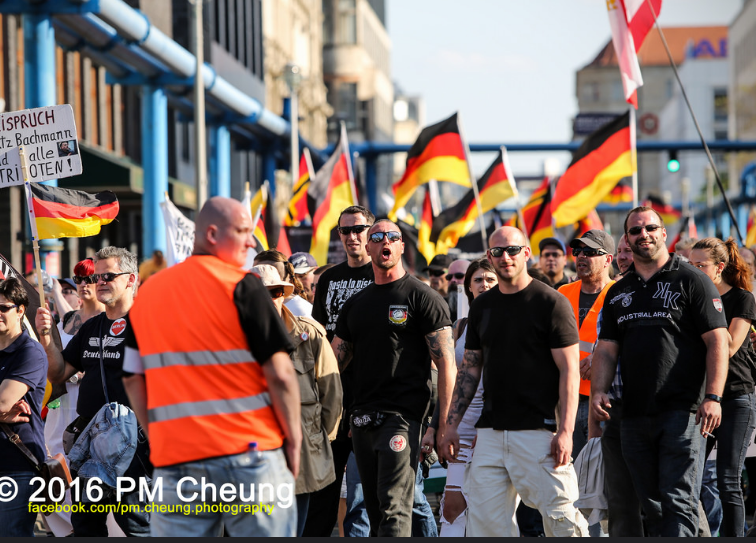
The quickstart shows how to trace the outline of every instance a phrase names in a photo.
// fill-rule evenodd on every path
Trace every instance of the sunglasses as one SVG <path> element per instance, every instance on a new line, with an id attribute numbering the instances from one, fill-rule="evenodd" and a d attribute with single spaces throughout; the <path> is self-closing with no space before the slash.
<path id="1" fill-rule="evenodd" d="M 91 275 L 89 276 L 76 276 L 76 274 L 73 278 L 74 283 L 77 285 L 84 283 L 87 284 L 91 284 L 96 283 L 96 282 Z"/>
<path id="2" fill-rule="evenodd" d="M 637 235 L 641 234 L 642 230 L 645 229 L 649 234 L 663 227 L 661 225 L 653 224 L 648 225 L 640 226 L 635 226 L 628 228 L 627 232 L 631 235 Z"/>
<path id="3" fill-rule="evenodd" d="M 505 251 L 509 256 L 515 256 L 519 254 L 525 246 L 509 246 L 507 247 L 491 247 L 489 250 L 490 255 L 495 258 L 498 258 L 502 256 Z"/>
<path id="4" fill-rule="evenodd" d="M 446 280 L 450 282 L 453 278 L 459 280 L 464 279 L 466 273 L 458 272 L 453 274 L 450 273 L 446 275 Z"/>
<path id="5" fill-rule="evenodd" d="M 132 272 L 125 272 L 117 273 L 107 272 L 109 273 L 97 274 L 93 274 L 89 276 L 92 280 L 91 283 L 97 283 L 101 280 L 107 283 L 114 281 L 116 277 L 123 275 L 128 275 Z"/>
<path id="6" fill-rule="evenodd" d="M 269 293 L 272 299 L 276 299 L 285 295 L 285 288 L 274 288 L 276 289 L 271 289 L 270 288 Z"/>
<path id="7" fill-rule="evenodd" d="M 428 272 L 430 276 L 436 277 L 440 277 L 444 275 L 446 273 L 445 270 L 429 270 Z"/>
<path id="8" fill-rule="evenodd" d="M 588 258 L 597 256 L 601 255 L 605 255 L 609 253 L 607 253 L 598 249 L 591 248 L 587 247 L 578 247 L 572 249 L 573 256 L 577 257 L 581 254 Z"/>
<path id="9" fill-rule="evenodd" d="M 347 236 L 353 233 L 356 234 L 360 234 L 370 227 L 369 225 L 357 225 L 353 226 L 338 227 L 338 230 L 341 235 Z"/>
<path id="10" fill-rule="evenodd" d="M 394 231 L 390 231 L 386 232 L 375 232 L 369 236 L 369 240 L 374 243 L 381 243 L 385 237 L 391 242 L 401 241 L 402 237 L 401 233 Z"/>
<path id="11" fill-rule="evenodd" d="M 11 309 L 18 308 L 18 305 L 0 305 L 0 313 L 6 313 L 10 311 Z"/>

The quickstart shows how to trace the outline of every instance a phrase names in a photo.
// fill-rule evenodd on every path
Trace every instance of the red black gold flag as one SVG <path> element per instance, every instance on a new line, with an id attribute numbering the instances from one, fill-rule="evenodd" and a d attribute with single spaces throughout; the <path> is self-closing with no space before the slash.
<path id="1" fill-rule="evenodd" d="M 345 127 L 342 123 L 340 138 L 333 153 L 320 170 L 314 175 L 307 194 L 309 212 L 312 219 L 312 243 L 309 251 L 321 266 L 327 263 L 328 251 L 332 229 L 337 226 L 340 213 L 345 208 L 356 204 L 356 198 L 346 131 Z"/>
<path id="2" fill-rule="evenodd" d="M 306 147 L 302 153 L 299 166 L 299 178 L 293 188 L 292 194 L 285 219 L 286 226 L 295 226 L 304 221 L 309 215 L 307 207 L 307 191 L 311 180 L 310 177 L 311 163 L 309 159 L 309 151 Z"/>
<path id="3" fill-rule="evenodd" d="M 255 226 L 253 234 L 259 243 L 259 249 L 264 250 L 268 250 L 270 246 L 267 233 L 266 224 L 266 213 L 268 198 L 267 182 L 264 182 L 252 198 L 251 193 L 247 190 L 243 204 L 249 206 L 251 215 L 255 222 Z"/>
<path id="4" fill-rule="evenodd" d="M 38 239 L 48 239 L 70 237 L 87 237 L 99 234 L 102 225 L 111 223 L 117 216 L 119 209 L 119 204 L 115 194 L 109 191 L 100 192 L 94 195 L 85 192 L 72 190 L 38 183 L 30 183 L 35 221 Z"/>
<path id="5" fill-rule="evenodd" d="M 388 213 L 389 219 L 396 220 L 396 212 L 404 206 L 418 187 L 432 180 L 451 182 L 467 187 L 471 187 L 470 172 L 466 157 L 465 146 L 459 129 L 458 114 L 454 113 L 450 118 L 423 129 L 408 153 L 405 172 L 402 178 L 393 185 L 393 189 L 395 201 L 393 209 Z"/>
<path id="6" fill-rule="evenodd" d="M 635 130 L 630 124 L 630 112 L 606 124 L 588 136 L 573 156 L 571 163 L 556 185 L 552 203 L 552 214 L 557 228 L 574 224 L 584 217 L 605 198 L 622 178 L 631 176 L 637 170 L 635 155 Z"/>
<path id="7" fill-rule="evenodd" d="M 658 197 L 650 194 L 643 203 L 644 206 L 650 207 L 660 214 L 665 224 L 666 225 L 673 224 L 681 218 L 682 213 L 676 209 L 671 205 L 666 203 Z"/>
<path id="8" fill-rule="evenodd" d="M 629 203 L 633 201 L 632 181 L 628 179 L 622 179 L 610 192 L 603 200 L 603 202 L 612 205 L 616 205 L 620 203 Z"/>
<path id="9" fill-rule="evenodd" d="M 418 242 L 417 246 L 418 250 L 423 256 L 428 264 L 436 254 L 436 248 L 434 243 L 430 241 L 432 229 L 434 224 L 434 220 L 431 202 L 430 191 L 426 188 L 425 196 L 422 210 L 422 214 L 418 231 Z"/>
<path id="10" fill-rule="evenodd" d="M 435 244 L 435 250 L 437 254 L 447 254 L 449 248 L 456 246 L 459 239 L 467 234 L 474 227 L 479 215 L 474 196 L 474 192 L 471 188 L 457 204 L 441 212 L 434 220 L 430 241 Z M 517 195 L 517 191 L 509 164 L 508 158 L 504 150 L 500 150 L 497 157 L 477 182 L 482 212 L 485 214 L 507 199 Z"/>
<path id="11" fill-rule="evenodd" d="M 745 244 L 746 247 L 750 248 L 756 245 L 756 208 L 752 208 L 750 211 L 748 220 L 747 225 L 747 230 Z"/>
<path id="12" fill-rule="evenodd" d="M 527 204 L 522 208 L 521 212 L 529 236 L 531 248 L 534 255 L 540 255 L 539 243 L 542 239 L 554 236 L 554 229 L 552 224 L 550 178 L 546 178 L 543 182 L 532 194 Z M 517 213 L 507 223 L 508 226 L 514 226 L 522 229 Z"/>

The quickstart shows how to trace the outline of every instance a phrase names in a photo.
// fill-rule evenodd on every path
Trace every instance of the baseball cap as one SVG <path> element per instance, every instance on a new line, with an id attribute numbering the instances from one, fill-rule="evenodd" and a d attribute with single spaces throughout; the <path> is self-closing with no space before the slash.
<path id="1" fill-rule="evenodd" d="M 566 255 L 566 247 L 564 243 L 560 239 L 553 237 L 545 238 L 539 242 L 539 251 L 542 252 L 545 246 L 554 245 L 560 248 Z"/>
<path id="2" fill-rule="evenodd" d="M 75 290 L 77 289 L 76 285 L 72 278 L 63 278 L 58 281 L 60 282 L 62 287 L 65 288 L 67 287 L 65 286 L 69 286 Z"/>
<path id="3" fill-rule="evenodd" d="M 288 260 L 293 265 L 295 274 L 306 274 L 318 268 L 318 265 L 315 259 L 311 254 L 304 252 L 296 252 Z"/>
<path id="4" fill-rule="evenodd" d="M 279 287 L 284 287 L 284 295 L 288 297 L 294 292 L 294 286 L 290 283 L 283 281 L 278 271 L 274 266 L 263 264 L 259 264 L 250 269 L 251 272 L 259 276 L 265 286 L 269 289 Z"/>
<path id="5" fill-rule="evenodd" d="M 433 257 L 430 263 L 423 271 L 436 270 L 447 270 L 453 261 L 452 257 L 444 254 L 440 254 Z"/>
<path id="6" fill-rule="evenodd" d="M 615 244 L 613 238 L 603 230 L 594 229 L 586 232 L 579 238 L 573 239 L 570 243 L 570 247 L 574 248 L 578 246 L 580 242 L 591 248 L 601 250 L 609 254 L 614 254 L 615 250 Z"/>

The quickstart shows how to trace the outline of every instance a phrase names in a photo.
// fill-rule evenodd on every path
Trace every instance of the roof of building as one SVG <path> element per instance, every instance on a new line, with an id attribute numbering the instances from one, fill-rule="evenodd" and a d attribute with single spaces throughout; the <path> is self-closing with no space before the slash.
<path id="1" fill-rule="evenodd" d="M 680 65 L 686 57 L 686 51 L 690 43 L 696 44 L 706 39 L 715 49 L 719 49 L 721 40 L 726 40 L 728 35 L 728 26 L 705 26 L 703 27 L 666 27 L 662 29 L 676 65 Z M 638 57 L 640 66 L 669 66 L 669 61 L 659 33 L 656 28 L 652 28 L 638 53 Z M 586 68 L 616 67 L 618 63 L 611 38 L 592 62 L 584 67 Z M 706 51 L 702 51 L 697 57 L 701 58 L 706 55 Z"/>

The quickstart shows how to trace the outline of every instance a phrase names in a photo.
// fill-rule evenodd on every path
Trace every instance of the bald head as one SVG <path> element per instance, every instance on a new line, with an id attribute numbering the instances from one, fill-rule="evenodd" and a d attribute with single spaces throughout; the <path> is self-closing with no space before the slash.
<path id="1" fill-rule="evenodd" d="M 247 249 L 255 247 L 255 243 L 252 235 L 253 228 L 251 215 L 238 200 L 217 196 L 211 198 L 204 204 L 197 217 L 195 232 L 194 254 L 212 254 L 227 262 L 242 266 L 246 260 Z"/>
<path id="2" fill-rule="evenodd" d="M 518 246 L 530 246 L 522 231 L 516 228 L 508 226 L 502 226 L 493 232 L 489 238 L 489 247 L 517 245 Z"/>

